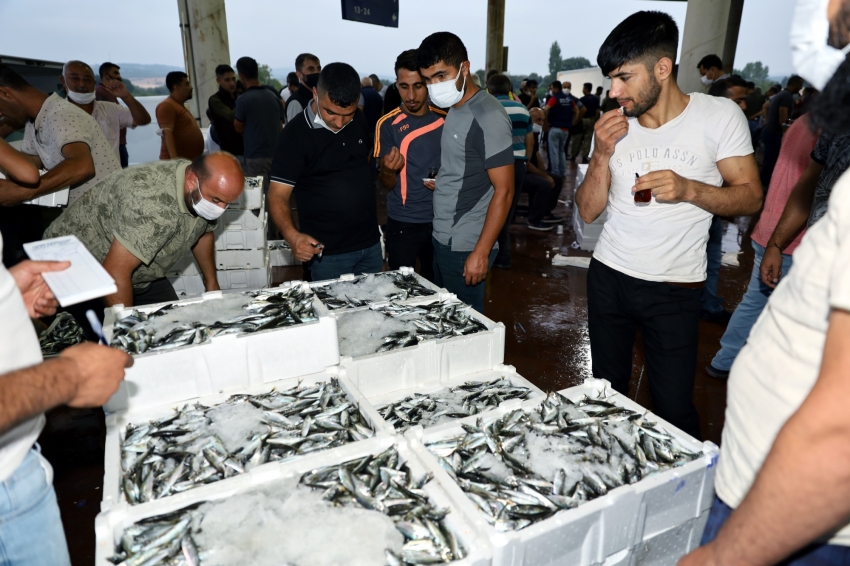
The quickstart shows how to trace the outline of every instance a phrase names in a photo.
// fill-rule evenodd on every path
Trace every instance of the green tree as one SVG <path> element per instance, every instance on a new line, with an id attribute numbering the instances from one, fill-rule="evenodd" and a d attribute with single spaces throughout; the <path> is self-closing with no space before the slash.
<path id="1" fill-rule="evenodd" d="M 747 63 L 741 70 L 733 70 L 733 73 L 739 75 L 746 80 L 751 81 L 757 86 L 762 88 L 762 92 L 764 92 L 777 81 L 769 79 L 769 67 L 764 65 L 759 61 Z"/>
<path id="2" fill-rule="evenodd" d="M 561 50 L 557 40 L 550 46 L 549 61 L 548 67 L 550 76 L 556 76 L 558 71 L 564 70 L 563 67 L 563 60 L 561 56 Z"/>
<path id="3" fill-rule="evenodd" d="M 282 83 L 276 78 L 272 77 L 271 70 L 270 66 L 264 64 L 260 64 L 258 68 L 258 78 L 260 83 L 264 85 L 269 85 L 276 89 L 275 90 L 279 92 L 283 87 Z"/>
<path id="4" fill-rule="evenodd" d="M 559 71 L 565 71 L 579 69 L 583 69 L 591 67 L 591 62 L 587 58 L 583 57 L 572 57 L 562 60 L 562 65 Z"/>

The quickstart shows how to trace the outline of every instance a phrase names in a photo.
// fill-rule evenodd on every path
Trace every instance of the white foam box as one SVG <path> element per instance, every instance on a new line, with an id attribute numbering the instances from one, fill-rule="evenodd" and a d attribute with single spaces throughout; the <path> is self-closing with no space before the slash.
<path id="1" fill-rule="evenodd" d="M 236 289 L 249 290 L 253 290 L 265 288 L 271 286 L 271 269 L 267 266 L 261 269 L 221 270 L 216 272 L 217 279 L 222 290 L 231 290 Z"/>
<path id="2" fill-rule="evenodd" d="M 284 240 L 268 240 L 270 263 L 271 267 L 283 267 L 297 265 L 301 265 L 301 261 L 296 259 L 291 249 L 287 248 L 279 249 L 271 249 L 273 245 L 285 242 Z"/>
<path id="3" fill-rule="evenodd" d="M 544 397 L 545 393 L 526 379 L 517 373 L 513 366 L 500 364 L 491 369 L 451 379 L 434 382 L 416 384 L 410 387 L 402 389 L 396 389 L 398 383 L 394 375 L 382 374 L 364 378 L 364 385 L 371 389 L 383 389 L 390 390 L 389 393 L 368 397 L 367 400 L 377 409 L 398 401 L 414 394 L 430 394 L 443 389 L 461 385 L 467 382 L 488 382 L 496 379 L 508 378 L 514 386 L 526 387 L 530 389 L 529 399 Z"/>
<path id="4" fill-rule="evenodd" d="M 266 249 L 267 245 L 266 234 L 267 216 L 263 202 L 261 207 L 257 210 L 243 209 L 226 209 L 219 219 L 214 232 L 216 250 L 231 250 Z"/>
<path id="5" fill-rule="evenodd" d="M 593 223 L 588 224 L 583 221 L 580 216 L 578 206 L 575 206 L 573 212 L 573 226 L 576 237 L 576 241 L 582 250 L 589 251 L 593 251 L 600 235 L 605 221 L 607 220 L 607 208 Z"/>
<path id="6" fill-rule="evenodd" d="M 228 209 L 256 209 L 261 207 L 263 203 L 263 179 L 261 175 L 257 177 L 246 177 L 243 192 L 237 200 L 228 205 Z"/>
<path id="7" fill-rule="evenodd" d="M 405 275 L 412 275 L 418 283 L 427 288 L 435 291 L 436 295 L 427 297 L 414 297 L 400 303 L 405 304 L 414 301 L 418 301 L 424 299 L 429 299 L 433 300 L 441 293 L 447 296 L 448 292 L 445 288 L 440 288 L 414 271 L 414 267 L 401 267 L 396 272 Z M 320 287 L 329 286 L 335 283 L 352 281 L 360 276 L 353 274 L 343 274 L 337 279 L 327 280 L 310 283 L 312 289 Z M 366 307 L 343 307 L 333 312 L 344 312 L 350 310 L 356 310 Z M 378 305 L 389 304 L 387 301 L 373 303 L 373 305 Z M 393 271 L 387 271 L 377 275 L 384 275 L 394 273 Z"/>
<path id="8" fill-rule="evenodd" d="M 169 275 L 167 278 L 171 284 L 180 299 L 185 299 L 198 297 L 203 294 L 206 290 L 204 286 L 202 276 L 198 275 L 173 276 Z"/>
<path id="9" fill-rule="evenodd" d="M 346 356 L 341 357 L 340 364 L 346 368 L 348 376 L 366 396 L 370 398 L 404 389 L 435 386 L 459 377 L 490 369 L 504 362 L 505 324 L 495 322 L 470 308 L 466 312 L 486 326 L 488 330 L 463 336 L 424 341 L 414 346 L 354 358 Z M 455 295 L 441 292 L 436 295 L 409 300 L 404 304 L 425 304 L 437 300 L 456 299 Z M 332 311 L 331 317 L 340 317 L 351 311 Z"/>
<path id="10" fill-rule="evenodd" d="M 171 350 L 149 352 L 134 356 L 134 366 L 126 370 L 126 376 L 119 389 L 105 406 L 106 411 L 136 410 L 208 395 L 237 386 L 248 387 L 276 380 L 318 373 L 339 363 L 336 320 L 315 297 L 313 303 L 319 320 L 290 326 L 247 334 L 233 334 L 216 336 L 205 342 Z M 110 342 L 114 320 L 125 317 L 133 310 L 119 304 L 105 310 L 104 335 Z M 225 295 L 222 291 L 214 291 L 197 298 L 176 302 L 182 304 L 219 300 Z M 148 313 L 169 303 L 161 303 L 137 308 Z M 274 289 L 283 289 L 303 283 L 291 282 Z"/>
<path id="11" fill-rule="evenodd" d="M 268 249 L 249 249 L 245 250 L 216 250 L 215 255 L 216 269 L 220 271 L 225 270 L 261 269 L 269 266 L 270 255 Z"/>
<path id="12" fill-rule="evenodd" d="M 106 418 L 106 438 L 105 447 L 103 497 L 101 504 L 101 510 L 117 508 L 150 506 L 154 503 L 164 501 L 169 497 L 132 506 L 126 501 L 120 488 L 121 474 L 121 446 L 127 425 L 147 422 L 151 420 L 164 418 L 173 415 L 174 410 L 186 404 L 200 403 L 205 406 L 217 405 L 227 400 L 232 394 L 263 394 L 273 389 L 284 390 L 300 385 L 309 386 L 336 378 L 350 401 L 358 407 L 362 415 L 375 431 L 377 436 L 395 435 L 394 429 L 385 422 L 350 381 L 345 378 L 344 371 L 337 366 L 308 376 L 274 380 L 250 386 L 243 375 L 234 374 L 229 384 L 221 385 L 219 390 L 210 395 L 180 399 L 163 397 L 163 402 L 157 406 L 125 410 L 108 414 Z M 213 493 L 216 485 L 231 481 L 233 477 L 201 486 L 188 491 L 203 493 Z M 299 458 L 312 458 L 317 452 L 307 454 Z M 336 451 L 348 445 L 328 450 Z"/>
<path id="13" fill-rule="evenodd" d="M 425 444 L 462 435 L 462 424 L 474 424 L 480 417 L 485 425 L 517 408 L 535 409 L 543 399 L 533 399 L 521 403 L 510 401 L 487 413 L 436 426 L 426 430 L 416 426 L 405 433 L 414 450 L 432 471 L 452 498 L 456 507 L 490 542 L 493 552 L 493 566 L 521 566 L 567 564 L 577 566 L 628 564 L 620 561 L 643 542 L 701 517 L 710 509 L 714 495 L 714 476 L 719 450 L 717 446 L 709 442 L 701 443 L 653 414 L 648 417 L 673 436 L 683 448 L 702 454 L 699 458 L 683 466 L 652 475 L 639 482 L 611 490 L 608 494 L 515 532 L 499 533 L 488 523 L 479 509 L 441 467 L 434 456 L 425 448 Z M 610 392 L 610 384 L 604 380 L 587 379 L 582 385 L 559 392 L 575 402 L 584 395 L 595 397 L 602 391 Z M 607 400 L 643 414 L 645 409 L 619 393 Z"/>
<path id="14" fill-rule="evenodd" d="M 209 489 L 199 488 L 141 506 L 119 508 L 100 512 L 95 521 L 96 546 L 95 557 L 95 566 L 111 566 L 115 564 L 108 559 L 114 554 L 124 529 L 143 519 L 175 511 L 200 502 L 221 500 L 234 497 L 247 490 L 289 478 L 299 478 L 303 475 L 319 468 L 336 465 L 383 452 L 391 446 L 396 444 L 401 460 L 407 464 L 413 476 L 419 478 L 427 473 L 427 469 L 403 437 L 380 436 L 283 463 L 273 463 L 258 467 L 243 475 L 209 485 Z M 452 562 L 452 566 L 490 566 L 490 550 L 488 542 L 460 514 L 453 511 L 446 515 L 445 524 L 457 537 L 466 552 L 466 557 L 462 560 Z M 436 481 L 430 481 L 423 488 L 428 495 L 430 502 L 438 508 L 452 508 L 452 500 Z M 286 544 L 286 534 L 282 533 L 278 544 Z"/>
<path id="15" fill-rule="evenodd" d="M 58 207 L 64 207 L 68 205 L 70 188 L 66 188 L 42 196 L 32 200 L 23 202 L 24 204 L 55 208 Z"/>

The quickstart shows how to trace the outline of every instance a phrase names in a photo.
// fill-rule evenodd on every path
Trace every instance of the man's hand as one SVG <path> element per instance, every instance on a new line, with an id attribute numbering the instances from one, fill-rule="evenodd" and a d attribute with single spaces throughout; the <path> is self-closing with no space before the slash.
<path id="1" fill-rule="evenodd" d="M 322 250 L 316 246 L 320 245 L 320 242 L 307 234 L 297 233 L 293 240 L 289 242 L 293 252 L 293 255 L 300 261 L 305 262 L 309 261 Z"/>
<path id="2" fill-rule="evenodd" d="M 760 267 L 760 273 L 762 282 L 771 288 L 775 288 L 780 280 L 783 260 L 781 252 L 775 245 L 769 245 L 766 249 Z"/>
<path id="3" fill-rule="evenodd" d="M 393 147 L 388 154 L 385 155 L 381 160 L 381 168 L 394 174 L 398 174 L 405 165 L 405 160 L 397 147 Z"/>
<path id="4" fill-rule="evenodd" d="M 601 156 L 608 157 L 613 155 L 617 142 L 625 136 L 628 132 L 628 118 L 620 113 L 620 108 L 604 113 L 594 126 L 595 144 L 595 152 L 599 151 Z"/>
<path id="5" fill-rule="evenodd" d="M 662 170 L 660 171 L 653 171 L 644 175 L 637 179 L 633 191 L 650 190 L 658 203 L 672 203 L 687 202 L 692 200 L 691 188 L 690 181 L 670 170 Z"/>
<path id="6" fill-rule="evenodd" d="M 68 375 L 73 388 L 67 401 L 67 405 L 78 408 L 95 407 L 103 406 L 117 390 L 124 377 L 125 369 L 133 366 L 133 358 L 123 351 L 91 343 L 84 343 L 64 350 L 58 357 L 72 364 L 72 368 Z"/>
<path id="7" fill-rule="evenodd" d="M 34 190 L 28 189 L 20 186 L 13 182 L 6 179 L 0 179 L 0 206 L 13 206 L 30 199 L 36 198 L 36 194 Z"/>
<path id="8" fill-rule="evenodd" d="M 710 543 L 698 548 L 693 551 L 678 561 L 678 566 L 723 566 L 716 555 L 714 543 Z"/>
<path id="9" fill-rule="evenodd" d="M 109 93 L 118 98 L 123 98 L 131 95 L 130 94 L 125 84 L 121 81 L 111 78 L 104 78 L 101 83 Z"/>
<path id="10" fill-rule="evenodd" d="M 433 179 L 431 180 L 423 181 L 423 185 L 430 190 L 435 190 L 436 183 Z"/>
<path id="11" fill-rule="evenodd" d="M 545 175 L 545 178 L 550 185 L 550 188 L 555 188 L 555 181 L 549 174 Z"/>
<path id="12" fill-rule="evenodd" d="M 478 284 L 485 279 L 489 268 L 489 259 L 487 254 L 483 254 L 473 251 L 467 258 L 465 262 L 463 275 L 467 286 L 473 286 Z"/>
<path id="13" fill-rule="evenodd" d="M 26 309 L 30 318 L 37 318 L 54 314 L 58 306 L 58 302 L 53 293 L 47 285 L 41 274 L 45 272 L 65 270 L 70 266 L 70 262 L 44 261 L 36 261 L 26 260 L 9 269 L 23 298 Z"/>

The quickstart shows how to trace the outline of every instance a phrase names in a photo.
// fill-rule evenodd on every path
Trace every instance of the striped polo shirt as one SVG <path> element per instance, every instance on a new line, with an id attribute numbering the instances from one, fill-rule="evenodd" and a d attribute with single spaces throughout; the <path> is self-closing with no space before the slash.
<path id="1" fill-rule="evenodd" d="M 502 105 L 506 111 L 510 119 L 512 127 L 512 147 L 515 160 L 527 161 L 525 140 L 526 134 L 533 132 L 533 126 L 528 109 L 521 102 L 513 100 L 506 95 L 499 95 L 495 97 Z"/>

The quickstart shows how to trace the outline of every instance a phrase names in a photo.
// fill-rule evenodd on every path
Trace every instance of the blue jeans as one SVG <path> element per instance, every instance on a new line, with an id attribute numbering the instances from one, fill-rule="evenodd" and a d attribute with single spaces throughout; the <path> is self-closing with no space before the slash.
<path id="1" fill-rule="evenodd" d="M 717 295 L 722 255 L 723 226 L 721 217 L 714 215 L 709 231 L 709 238 L 706 251 L 707 255 L 707 278 L 701 294 L 701 309 L 710 313 L 716 314 L 723 311 L 723 299 Z"/>
<path id="2" fill-rule="evenodd" d="M 549 132 L 548 144 L 550 171 L 553 175 L 557 175 L 561 177 L 566 177 L 566 164 L 565 147 L 569 133 L 556 127 L 552 127 Z"/>
<path id="3" fill-rule="evenodd" d="M 748 287 L 740 303 L 732 315 L 726 330 L 720 341 L 721 347 L 710 364 L 718 370 L 729 371 L 736 357 L 748 338 L 749 333 L 765 306 L 773 290 L 761 281 L 760 266 L 766 249 L 755 242 L 751 242 L 755 252 L 753 269 Z M 791 255 L 782 254 L 782 278 L 786 277 L 792 265 L 793 260 Z"/>
<path id="4" fill-rule="evenodd" d="M 780 562 L 777 566 L 850 566 L 850 547 L 815 543 L 797 552 L 784 561 Z M 712 542 L 717 536 L 723 524 L 727 521 L 733 510 L 716 496 L 708 518 L 701 542 L 701 546 Z"/>
<path id="5" fill-rule="evenodd" d="M 372 246 L 358 251 L 321 257 L 316 256 L 307 264 L 313 281 L 320 281 L 339 278 L 342 274 L 380 273 L 383 268 L 383 259 L 380 241 Z"/>
<path id="6" fill-rule="evenodd" d="M 434 283 L 438 286 L 446 289 L 457 296 L 459 300 L 471 306 L 479 313 L 483 313 L 484 302 L 485 280 L 474 286 L 467 286 L 463 275 L 465 261 L 471 252 L 462 252 L 452 251 L 450 245 L 444 245 L 433 238 L 434 254 Z M 495 248 L 489 253 L 488 268 L 492 267 L 499 249 Z"/>
<path id="7" fill-rule="evenodd" d="M 0 566 L 70 566 L 70 560 L 58 506 L 52 484 L 53 469 L 35 450 L 31 450 L 22 463 L 9 478 L 0 483 Z"/>

